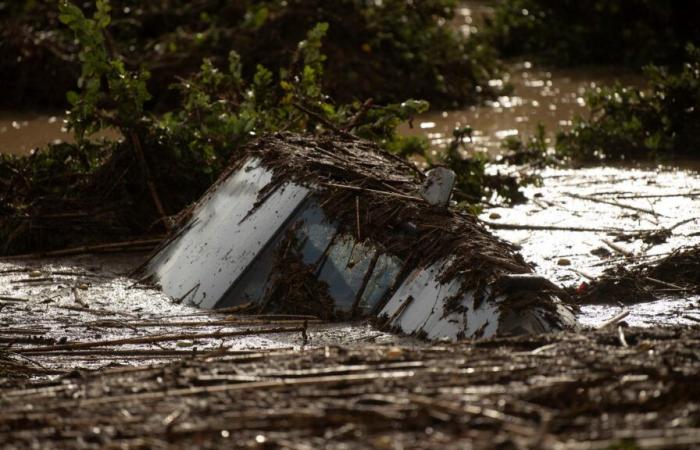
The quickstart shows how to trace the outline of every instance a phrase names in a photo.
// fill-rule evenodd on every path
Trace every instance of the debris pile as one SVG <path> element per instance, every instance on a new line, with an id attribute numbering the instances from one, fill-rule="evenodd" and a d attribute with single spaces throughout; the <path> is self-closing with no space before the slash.
<path id="1" fill-rule="evenodd" d="M 635 303 L 653 300 L 661 296 L 683 296 L 700 294 L 700 246 L 696 246 L 678 249 L 658 259 L 641 263 L 631 268 L 625 263 L 606 270 L 604 275 L 577 291 L 577 302 L 582 304 L 605 303 Z"/>
<path id="2" fill-rule="evenodd" d="M 39 379 L 2 378 L 3 392 L 0 404 L 0 441 L 22 448 L 102 448 L 106 447 L 211 448 L 232 445 L 242 448 L 396 448 L 541 448 L 545 449 L 624 448 L 693 448 L 700 445 L 700 386 L 697 382 L 700 330 L 696 329 L 629 329 L 578 334 L 563 333 L 416 347 L 387 345 L 323 346 L 298 351 L 193 357 L 162 365 L 107 367 L 95 372 L 75 372 L 63 377 Z"/>
<path id="3" fill-rule="evenodd" d="M 413 165 L 386 152 L 375 145 L 349 136 L 308 137 L 285 133 L 265 136 L 247 146 L 203 198 L 181 216 L 180 227 L 147 265 L 145 271 L 170 296 L 202 307 L 215 308 L 247 305 L 255 313 L 298 313 L 302 303 L 320 305 L 312 313 L 320 317 L 351 318 L 376 316 L 386 328 L 431 339 L 491 336 L 497 333 L 528 333 L 558 330 L 575 325 L 572 314 L 559 301 L 560 290 L 551 284 L 503 282 L 514 277 L 540 279 L 512 246 L 489 233 L 474 215 L 428 203 L 419 193 L 426 176 Z M 334 306 L 331 312 L 326 307 L 330 298 Z"/>

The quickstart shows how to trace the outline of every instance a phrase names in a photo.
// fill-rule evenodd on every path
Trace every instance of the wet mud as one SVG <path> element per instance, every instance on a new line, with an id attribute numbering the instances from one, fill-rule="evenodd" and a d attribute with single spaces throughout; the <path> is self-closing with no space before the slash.
<path id="1" fill-rule="evenodd" d="M 91 370 L 118 365 L 145 365 L 211 353 L 225 355 L 298 349 L 318 345 L 350 345 L 371 342 L 414 342 L 410 339 L 397 337 L 378 331 L 365 323 L 328 324 L 311 316 L 295 315 L 269 315 L 243 316 L 232 310 L 206 311 L 178 303 L 177 299 L 168 298 L 156 287 L 143 284 L 128 274 L 146 258 L 146 254 L 87 256 L 49 260 L 29 260 L 12 263 L 0 263 L 0 352 L 4 361 L 0 366 L 0 378 L 13 374 L 12 365 L 6 361 L 16 358 L 31 362 L 25 371 L 26 375 L 65 374 L 72 371 Z"/>

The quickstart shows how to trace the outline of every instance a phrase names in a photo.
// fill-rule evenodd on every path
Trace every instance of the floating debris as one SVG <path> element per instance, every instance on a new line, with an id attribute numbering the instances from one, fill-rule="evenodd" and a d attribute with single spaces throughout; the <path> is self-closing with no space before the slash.
<path id="1" fill-rule="evenodd" d="M 574 317 L 558 298 L 562 290 L 538 277 L 511 245 L 491 235 L 475 216 L 446 207 L 454 178 L 446 169 L 438 169 L 428 177 L 410 164 L 365 141 L 345 137 L 329 136 L 313 138 L 289 134 L 276 134 L 262 138 L 244 148 L 239 157 L 195 206 L 181 216 L 180 227 L 146 264 L 145 271 L 172 298 L 205 308 L 245 307 L 253 313 L 310 314 L 325 319 L 345 319 L 375 317 L 380 327 L 429 339 L 489 337 L 498 334 L 540 333 L 576 326 Z"/>
<path id="2" fill-rule="evenodd" d="M 9 448 L 221 448 L 309 448 L 354 449 L 368 448 L 455 449 L 461 448 L 620 449 L 697 448 L 700 443 L 700 391 L 698 385 L 700 329 L 641 329 L 614 327 L 608 330 L 501 338 L 426 346 L 361 344 L 353 346 L 318 346 L 299 351 L 199 354 L 184 358 L 180 349 L 174 361 L 144 366 L 107 366 L 97 372 L 77 371 L 36 380 L 25 378 L 42 370 L 27 359 L 0 353 L 0 368 L 15 376 L 3 378 L 3 394 L 0 398 L 0 440 Z"/>
<path id="3" fill-rule="evenodd" d="M 584 288 L 578 289 L 576 293 L 577 302 L 583 304 L 629 304 L 655 300 L 661 297 L 683 297 L 700 294 L 700 245 L 697 245 L 678 249 L 658 259 L 645 261 L 633 266 L 627 261 L 606 269 L 602 275 Z"/>

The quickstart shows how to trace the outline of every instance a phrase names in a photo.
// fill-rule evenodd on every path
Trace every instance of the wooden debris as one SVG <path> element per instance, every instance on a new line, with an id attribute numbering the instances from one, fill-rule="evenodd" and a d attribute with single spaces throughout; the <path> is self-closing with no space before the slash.
<path id="1" fill-rule="evenodd" d="M 653 215 L 655 217 L 663 217 L 663 216 L 650 209 L 637 207 L 630 205 L 625 204 L 615 201 L 611 200 L 607 200 L 596 197 L 589 196 L 572 193 L 565 193 L 567 196 L 578 199 L 599 203 L 615 206 L 624 209 L 626 209 Z"/>
<path id="2" fill-rule="evenodd" d="M 253 329 L 230 331 L 226 332 L 220 331 L 208 333 L 187 333 L 138 337 L 100 341 L 88 342 L 78 342 L 67 344 L 43 347 L 26 348 L 15 350 L 18 353 L 30 353 L 52 351 L 85 349 L 99 347 L 126 345 L 135 344 L 149 344 L 172 341 L 194 340 L 211 338 L 218 339 L 237 336 L 248 336 L 264 334 L 297 333 L 302 333 L 303 327 L 280 327 L 274 328 Z"/>
<path id="3" fill-rule="evenodd" d="M 30 361 L 1 353 L 0 441 L 12 447 L 33 448 L 131 447 L 210 448 L 234 445 L 246 448 L 331 448 L 358 449 L 373 445 L 422 449 L 447 448 L 611 448 L 693 448 L 700 445 L 700 390 L 696 387 L 700 364 L 694 352 L 700 344 L 700 329 L 637 329 L 616 327 L 610 330 L 503 338 L 426 347 L 403 346 L 313 347 L 304 350 L 245 355 L 194 356 L 146 367 L 119 367 L 81 373 L 42 367 Z M 50 374 L 62 374 L 62 378 L 46 378 Z"/>
<path id="4" fill-rule="evenodd" d="M 577 293 L 577 302 L 581 304 L 592 303 L 603 303 L 612 304 L 620 302 L 626 304 L 654 300 L 658 295 L 669 296 L 683 296 L 700 293 L 700 246 L 679 249 L 661 256 L 648 257 L 647 260 L 630 267 L 629 264 L 632 258 L 606 270 L 603 275 L 594 280 L 587 288 Z M 619 248 L 620 253 L 625 249 Z"/>
<path id="5" fill-rule="evenodd" d="M 143 251 L 152 249 L 162 242 L 163 237 L 150 239 L 143 239 L 127 241 L 69 248 L 60 250 L 41 252 L 23 255 L 7 256 L 3 258 L 7 261 L 33 258 L 52 257 L 61 257 L 95 253 L 123 252 L 128 251 Z"/>

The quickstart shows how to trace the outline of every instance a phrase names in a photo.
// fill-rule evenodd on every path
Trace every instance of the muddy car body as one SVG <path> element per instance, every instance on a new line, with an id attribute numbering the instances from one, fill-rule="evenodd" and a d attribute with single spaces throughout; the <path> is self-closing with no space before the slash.
<path id="1" fill-rule="evenodd" d="M 220 179 L 180 221 L 178 232 L 150 259 L 146 270 L 169 296 L 205 308 L 239 307 L 256 313 L 307 314 L 327 319 L 373 318 L 379 326 L 429 339 L 453 339 L 554 331 L 575 326 L 573 315 L 560 301 L 555 286 L 541 283 L 511 245 L 492 236 L 474 216 L 428 201 L 419 194 L 425 193 L 425 175 L 413 166 L 364 141 L 334 137 L 312 139 L 295 135 L 280 134 L 266 137 L 248 146 Z"/>

